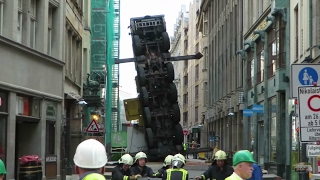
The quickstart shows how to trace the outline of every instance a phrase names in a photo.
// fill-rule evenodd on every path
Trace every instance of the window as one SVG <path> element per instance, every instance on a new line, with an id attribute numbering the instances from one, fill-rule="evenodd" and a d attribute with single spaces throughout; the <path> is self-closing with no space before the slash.
<path id="1" fill-rule="evenodd" d="M 17 32 L 18 30 L 17 35 L 17 42 L 21 43 L 22 37 L 22 0 L 17 1 L 19 2 L 18 5 L 18 19 L 17 19 L 18 21 Z"/>
<path id="2" fill-rule="evenodd" d="M 184 40 L 184 50 L 187 50 L 188 48 L 188 40 Z"/>
<path id="3" fill-rule="evenodd" d="M 183 126 L 187 126 L 188 124 L 188 112 L 184 112 L 183 115 Z"/>
<path id="4" fill-rule="evenodd" d="M 258 65 L 257 74 L 257 83 L 261 83 L 264 79 L 264 53 L 263 46 L 264 46 L 262 42 L 260 41 L 257 45 L 257 61 Z"/>
<path id="5" fill-rule="evenodd" d="M 31 48 L 35 48 L 36 40 L 36 10 L 37 6 L 36 8 L 37 3 L 36 0 L 31 0 L 30 11 L 30 17 L 31 21 L 30 24 L 30 46 Z"/>
<path id="6" fill-rule="evenodd" d="M 198 85 L 196 86 L 195 87 L 195 101 L 198 101 L 199 91 Z"/>
<path id="7" fill-rule="evenodd" d="M 254 64 L 253 53 L 251 52 L 250 51 L 248 55 L 248 59 L 247 70 L 248 70 L 247 77 L 248 78 L 247 83 L 249 89 L 253 87 L 253 83 L 254 71 Z"/>
<path id="8" fill-rule="evenodd" d="M 6 92 L 0 91 L 0 113 L 3 112 L 8 112 L 8 94 Z"/>
<path id="9" fill-rule="evenodd" d="M 268 65 L 268 79 L 274 76 L 276 68 L 276 63 L 278 51 L 278 41 L 276 36 L 275 31 L 273 28 L 268 34 L 268 51 L 269 56 Z"/>
<path id="10" fill-rule="evenodd" d="M 202 69 L 207 69 L 208 68 L 209 56 L 208 51 L 208 47 L 205 47 L 204 50 L 204 68 Z"/>
<path id="11" fill-rule="evenodd" d="M 204 15 L 203 24 L 203 33 L 204 37 L 206 35 L 208 35 L 209 31 L 208 15 L 208 12 L 204 12 L 203 17 Z"/>
<path id="12" fill-rule="evenodd" d="M 185 75 L 183 78 L 184 86 L 187 86 L 188 84 L 188 75 Z"/>
<path id="13" fill-rule="evenodd" d="M 195 79 L 196 81 L 199 80 L 199 65 L 198 63 L 195 67 Z"/>
<path id="14" fill-rule="evenodd" d="M 1 116 L 0 114 L 0 158 L 6 165 L 6 147 L 7 131 L 7 117 L 5 116 Z"/>
<path id="15" fill-rule="evenodd" d="M 268 100 L 269 106 L 269 112 L 270 123 L 271 121 L 270 125 L 271 133 L 270 131 L 271 140 L 270 145 L 271 149 L 271 153 L 270 157 L 271 161 L 276 161 L 276 147 L 277 139 L 276 132 L 277 134 L 276 127 L 277 122 L 276 119 L 277 101 L 276 97 L 273 97 Z"/>
<path id="16" fill-rule="evenodd" d="M 187 68 L 188 66 L 188 61 L 186 60 L 184 60 L 184 68 Z"/>
<path id="17" fill-rule="evenodd" d="M 297 6 L 294 10 L 295 26 L 295 57 L 297 61 L 299 57 L 299 32 L 298 34 L 299 30 L 299 13 L 298 8 Z"/>
<path id="18" fill-rule="evenodd" d="M 183 97 L 183 103 L 184 105 L 188 104 L 188 94 L 184 94 Z"/>
<path id="19" fill-rule="evenodd" d="M 51 7 L 49 7 L 48 16 L 48 40 L 47 51 L 48 55 L 51 55 L 52 53 L 52 22 L 53 16 L 52 18 L 53 12 L 53 8 Z"/>
<path id="20" fill-rule="evenodd" d="M 195 122 L 198 122 L 198 107 L 195 107 Z"/>
<path id="21" fill-rule="evenodd" d="M 53 123 L 49 121 L 47 121 L 46 128 L 46 151 L 45 149 L 46 154 L 50 154 L 51 155 L 55 154 L 55 123 Z"/>
<path id="22" fill-rule="evenodd" d="M 4 4 L 3 0 L 0 0 L 0 35 L 4 34 L 3 33 L 3 24 L 4 16 L 3 18 L 4 14 L 4 10 L 3 12 L 4 8 Z"/>
<path id="23" fill-rule="evenodd" d="M 197 43 L 195 47 L 195 53 L 198 53 L 199 51 L 199 43 Z"/>
<path id="24" fill-rule="evenodd" d="M 203 91 L 204 105 L 207 106 L 208 106 L 209 101 L 208 103 L 209 96 L 208 93 L 208 83 L 206 82 L 204 82 L 204 83 L 203 87 L 204 86 L 203 90 L 205 91 Z"/>

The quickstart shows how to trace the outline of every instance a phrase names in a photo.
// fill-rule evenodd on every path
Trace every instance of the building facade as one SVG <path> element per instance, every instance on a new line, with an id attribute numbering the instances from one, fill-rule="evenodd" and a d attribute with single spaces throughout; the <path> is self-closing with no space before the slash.
<path id="1" fill-rule="evenodd" d="M 243 48 L 237 52 L 241 57 L 244 64 L 244 103 L 245 109 L 243 110 L 244 122 L 244 148 L 252 150 L 254 152 L 254 157 L 259 164 L 264 165 L 266 169 L 268 164 L 273 164 L 277 167 L 275 173 L 283 178 L 286 173 L 286 179 L 290 179 L 291 169 L 291 143 L 283 143 L 290 142 L 292 136 L 291 131 L 292 127 L 289 109 L 292 105 L 289 100 L 290 94 L 289 84 L 290 70 L 290 32 L 293 28 L 290 25 L 290 18 L 288 9 L 291 1 L 272 0 L 263 2 L 250 0 L 244 2 L 243 8 L 243 12 L 250 13 L 246 16 L 243 16 L 243 40 L 244 38 Z"/>
<path id="2" fill-rule="evenodd" d="M 188 39 L 189 17 L 189 11 L 187 11 L 187 9 L 186 5 L 182 5 L 181 7 L 181 11 L 179 12 L 178 17 L 174 26 L 174 35 L 171 39 L 171 56 L 180 56 L 187 55 L 188 51 Z M 183 80 L 184 74 L 183 69 L 184 71 L 184 61 L 175 61 L 177 62 L 173 62 L 175 73 L 175 78 L 174 83 L 176 84 L 178 95 L 178 103 L 180 108 L 181 118 L 180 124 L 181 123 L 184 130 L 188 130 L 187 125 L 188 118 L 187 113 L 187 109 L 185 105 L 187 101 L 187 97 L 183 95 L 185 85 Z M 187 135 L 185 135 L 185 138 L 184 140 L 186 143 L 187 139 Z"/>
<path id="3" fill-rule="evenodd" d="M 207 109 L 205 119 L 205 128 L 210 139 L 209 143 L 211 147 L 217 146 L 230 154 L 239 149 L 243 149 L 243 120 L 242 116 L 243 102 L 243 63 L 240 57 L 236 56 L 236 51 L 241 48 L 243 43 L 242 36 L 242 15 L 243 2 L 240 0 L 226 1 L 218 1 L 202 0 L 200 7 L 200 15 L 196 25 L 198 29 L 202 34 L 202 43 L 204 58 L 206 59 L 204 69 L 208 72 L 207 77 L 208 81 L 206 94 L 207 104 Z"/>
<path id="4" fill-rule="evenodd" d="M 5 162 L 8 172 L 6 179 L 18 179 L 19 158 L 25 155 L 38 155 L 43 164 L 43 177 L 60 178 L 60 139 L 64 94 L 63 90 L 64 82 L 64 67 L 63 46 L 60 44 L 64 44 L 63 30 L 65 26 L 65 1 L 54 1 L 44 0 L 40 1 L 32 0 L 28 1 L 18 0 L 0 0 L 0 52 L 1 56 L 0 77 L 0 131 L 1 135 L 0 144 L 0 158 Z"/>
<path id="5" fill-rule="evenodd" d="M 90 58 L 91 46 L 90 42 L 91 38 L 91 1 L 73 0 L 66 0 L 65 12 L 64 40 L 63 58 L 65 63 L 64 76 L 64 103 L 63 110 L 64 124 L 62 141 L 63 147 L 61 152 L 63 157 L 67 159 L 67 163 L 62 165 L 69 168 L 66 169 L 66 174 L 72 174 L 72 167 L 67 165 L 73 164 L 73 156 L 77 146 L 82 140 L 86 138 L 83 133 L 83 128 L 85 114 L 82 107 L 78 102 L 83 99 L 83 84 L 87 82 L 87 74 L 90 73 Z"/>

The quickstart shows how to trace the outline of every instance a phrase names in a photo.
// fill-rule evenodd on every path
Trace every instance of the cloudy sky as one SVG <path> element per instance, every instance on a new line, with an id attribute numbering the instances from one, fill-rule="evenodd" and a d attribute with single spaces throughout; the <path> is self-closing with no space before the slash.
<path id="1" fill-rule="evenodd" d="M 147 15 L 155 15 L 164 14 L 166 19 L 167 29 L 169 36 L 172 36 L 173 34 L 174 25 L 182 4 L 186 5 L 188 9 L 188 7 L 190 0 L 121 0 L 121 23 L 120 54 L 120 58 L 128 58 L 133 57 L 131 42 L 130 36 L 128 35 L 129 31 L 127 28 L 130 23 L 130 17 L 139 17 Z M 134 79 L 136 72 L 133 63 L 120 64 L 120 85 L 122 90 L 132 94 L 132 98 L 136 96 L 136 87 Z"/>

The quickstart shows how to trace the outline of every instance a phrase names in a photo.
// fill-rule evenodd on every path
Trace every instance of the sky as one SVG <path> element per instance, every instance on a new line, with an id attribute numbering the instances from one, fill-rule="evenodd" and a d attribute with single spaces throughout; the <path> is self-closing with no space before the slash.
<path id="1" fill-rule="evenodd" d="M 120 39 L 120 58 L 129 58 L 133 57 L 132 46 L 131 38 L 129 34 L 129 30 L 127 27 L 129 26 L 131 17 L 141 17 L 147 15 L 157 15 L 164 14 L 166 22 L 168 35 L 173 36 L 174 29 L 174 25 L 181 9 L 182 4 L 186 5 L 188 10 L 188 5 L 191 0 L 120 0 L 120 26 L 121 30 Z M 132 97 L 136 97 L 137 93 L 134 79 L 136 74 L 134 63 L 127 63 L 123 64 L 120 64 L 120 85 L 122 90 L 128 93 L 132 94 Z"/>

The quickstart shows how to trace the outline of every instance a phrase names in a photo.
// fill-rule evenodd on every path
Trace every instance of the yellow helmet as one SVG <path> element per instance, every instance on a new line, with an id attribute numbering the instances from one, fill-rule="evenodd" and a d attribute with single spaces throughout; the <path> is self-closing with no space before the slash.
<path id="1" fill-rule="evenodd" d="M 168 155 L 165 159 L 163 165 L 164 166 L 172 165 L 171 164 L 172 160 L 174 156 L 170 155 Z"/>
<path id="2" fill-rule="evenodd" d="M 221 150 L 220 150 L 215 153 L 215 157 L 214 160 L 226 160 L 227 158 L 227 156 L 225 152 Z"/>

